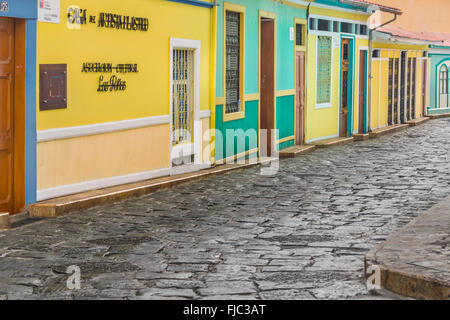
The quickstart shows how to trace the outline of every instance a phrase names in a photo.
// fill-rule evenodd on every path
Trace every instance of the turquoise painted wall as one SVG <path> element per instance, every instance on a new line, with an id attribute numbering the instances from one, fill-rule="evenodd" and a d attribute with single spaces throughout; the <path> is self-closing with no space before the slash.
<path id="1" fill-rule="evenodd" d="M 276 101 L 277 105 L 276 114 L 276 127 L 279 131 L 279 135 L 278 138 L 279 140 L 284 138 L 289 137 L 294 135 L 294 121 L 293 121 L 295 113 L 295 95 L 287 96 L 277 97 Z M 281 145 L 279 150 L 283 149 Z"/>
<path id="2" fill-rule="evenodd" d="M 277 66 L 276 75 L 276 91 L 295 89 L 295 58 L 294 54 L 295 44 L 294 40 L 290 40 L 290 28 L 294 27 L 295 18 L 306 19 L 306 10 L 285 5 L 269 0 L 231 0 L 225 2 L 246 6 L 245 17 L 245 86 L 244 90 L 245 94 L 252 94 L 259 93 L 259 63 L 258 59 L 259 39 L 259 9 L 276 14 L 276 62 Z M 224 129 L 246 129 L 251 128 L 258 129 L 258 101 L 246 102 L 246 115 L 244 119 L 229 121 L 224 123 L 222 117 L 223 105 L 216 106 L 216 129 L 223 131 L 224 141 L 219 141 L 216 136 L 216 160 L 224 159 L 226 144 L 231 142 L 226 137 Z M 277 98 L 276 107 L 277 127 L 280 131 L 279 139 L 294 135 L 294 96 Z M 216 97 L 224 97 L 223 85 L 223 0 L 218 0 L 218 6 L 217 44 Z M 292 141 L 280 145 L 280 149 L 293 144 Z M 238 153 L 249 150 L 246 146 L 246 150 L 234 150 Z"/>
<path id="3" fill-rule="evenodd" d="M 438 94 L 439 82 L 439 72 L 438 67 L 442 62 L 446 61 L 450 61 L 450 54 L 429 54 L 430 62 L 430 100 L 429 105 L 431 109 L 439 108 L 439 98 Z M 445 110 L 444 113 L 450 111 L 448 108 L 442 108 Z M 432 111 L 428 113 L 440 113 L 437 111 Z"/>
<path id="4" fill-rule="evenodd" d="M 216 129 L 215 156 L 216 161 L 223 159 L 227 157 L 247 151 L 258 147 L 258 137 L 257 133 L 259 116 L 258 109 L 258 101 L 249 101 L 245 103 L 245 118 L 231 121 L 223 122 L 223 105 L 216 106 L 216 119 L 215 123 Z M 238 143 L 237 138 L 234 134 L 234 130 L 241 128 L 245 132 L 250 129 L 255 131 L 256 135 L 254 136 L 250 135 L 245 138 L 245 145 L 240 146 Z M 227 129 L 231 129 L 233 132 L 227 132 Z M 227 148 L 228 146 L 228 151 L 233 150 L 233 152 L 227 152 Z M 221 133 L 223 139 L 219 139 Z M 234 143 L 234 147 L 230 146 Z"/>
<path id="5" fill-rule="evenodd" d="M 259 26 L 258 22 L 259 16 L 259 10 L 268 11 L 276 14 L 277 18 L 277 90 L 285 90 L 294 88 L 294 41 L 290 41 L 289 36 L 289 28 L 294 26 L 294 18 L 306 19 L 306 10 L 292 7 L 269 0 L 231 0 L 226 2 L 246 6 L 245 20 L 245 94 L 259 93 L 258 82 L 258 68 Z M 217 59 L 216 82 L 217 86 L 216 93 L 217 97 L 223 97 L 223 0 L 218 0 L 218 13 L 217 18 L 218 22 L 217 29 Z"/>

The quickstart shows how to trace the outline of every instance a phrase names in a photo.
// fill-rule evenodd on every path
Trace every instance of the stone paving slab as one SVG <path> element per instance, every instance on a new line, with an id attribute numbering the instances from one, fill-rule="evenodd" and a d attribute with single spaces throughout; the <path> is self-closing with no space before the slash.
<path id="1" fill-rule="evenodd" d="M 269 162 L 274 159 L 268 158 L 263 158 L 253 161 L 247 161 L 241 164 L 226 164 L 217 166 L 209 169 L 171 176 L 164 177 L 116 186 L 94 190 L 51 199 L 32 204 L 28 206 L 27 211 L 31 217 L 37 217 L 54 218 L 62 214 L 77 210 L 86 209 L 95 206 L 140 196 L 159 189 L 172 187 L 181 183 L 197 180 L 209 176 L 236 170 L 240 170 Z"/>
<path id="2" fill-rule="evenodd" d="M 0 231 L 0 299 L 150 299 L 397 299 L 397 297 L 376 295 L 366 288 L 364 278 L 364 257 L 367 252 L 417 216 L 450 195 L 449 141 L 450 137 L 450 120 L 441 119 L 375 139 L 318 150 L 300 157 L 280 160 L 278 171 L 271 175 L 263 175 L 264 166 L 229 172 L 155 191 L 142 196 L 81 210 L 52 219 L 44 219 L 5 231 Z M 81 269 L 81 289 L 69 290 L 66 284 L 68 278 L 67 267 L 75 265 Z"/>
<path id="3" fill-rule="evenodd" d="M 418 299 L 450 299 L 450 197 L 448 197 L 424 213 L 407 225 L 393 234 L 384 242 L 378 245 L 365 255 L 365 270 L 372 265 L 379 266 L 381 271 L 381 283 L 382 287 L 399 294 Z"/>

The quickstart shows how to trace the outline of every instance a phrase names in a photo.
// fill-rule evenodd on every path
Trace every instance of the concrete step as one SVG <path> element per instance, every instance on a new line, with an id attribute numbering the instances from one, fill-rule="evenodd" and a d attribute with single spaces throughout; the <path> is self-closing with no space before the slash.
<path id="1" fill-rule="evenodd" d="M 431 119 L 447 118 L 449 118 L 450 117 L 450 113 L 445 113 L 441 114 L 430 114 L 426 116 L 429 117 Z"/>
<path id="2" fill-rule="evenodd" d="M 369 133 L 363 134 L 355 133 L 357 134 L 352 134 L 352 138 L 353 137 L 355 141 L 359 141 L 368 140 L 369 138 Z"/>
<path id="3" fill-rule="evenodd" d="M 411 126 L 416 126 L 420 124 L 424 123 L 430 120 L 430 118 L 428 117 L 421 117 L 423 118 L 419 118 L 407 121 L 407 125 L 408 124 Z"/>
<path id="4" fill-rule="evenodd" d="M 292 158 L 309 153 L 314 151 L 316 146 L 312 145 L 297 145 L 281 150 L 279 153 L 280 158 Z"/>
<path id="5" fill-rule="evenodd" d="M 375 271 L 374 279 L 381 287 L 401 295 L 417 299 L 450 300 L 450 268 L 448 247 L 450 240 L 449 232 L 450 228 L 450 221 L 448 212 L 450 212 L 450 197 L 448 197 L 390 236 L 382 243 L 378 245 L 368 252 L 365 257 L 365 278 L 371 276 L 367 270 L 370 266 Z"/>
<path id="6" fill-rule="evenodd" d="M 342 145 L 351 143 L 354 141 L 354 137 L 338 137 L 334 138 L 321 140 L 308 144 L 308 145 L 312 145 L 316 147 L 317 148 L 326 148 L 334 146 Z"/>
<path id="7" fill-rule="evenodd" d="M 247 160 L 246 163 L 240 164 L 240 163 L 219 165 L 212 168 L 199 171 L 147 180 L 139 182 L 89 191 L 67 196 L 51 199 L 29 205 L 27 211 L 31 217 L 35 217 L 54 218 L 62 214 L 73 211 L 86 209 L 94 206 L 106 204 L 126 199 L 143 195 L 159 189 L 170 187 L 186 182 L 197 180 L 210 176 L 232 171 L 243 169 L 257 165 L 261 165 L 269 163 L 275 159 L 267 157 L 252 161 Z"/>
<path id="8" fill-rule="evenodd" d="M 376 138 L 384 135 L 402 130 L 403 130 L 409 127 L 409 124 L 395 124 L 397 125 L 393 125 L 377 129 L 373 130 L 369 133 L 369 137 L 372 138 Z"/>

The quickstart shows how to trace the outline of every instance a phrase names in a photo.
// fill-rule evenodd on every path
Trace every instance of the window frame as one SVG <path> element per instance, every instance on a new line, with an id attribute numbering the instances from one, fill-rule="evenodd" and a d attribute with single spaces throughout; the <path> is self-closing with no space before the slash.
<path id="1" fill-rule="evenodd" d="M 223 109 L 223 122 L 235 120 L 245 118 L 245 6 L 224 2 L 223 5 L 223 74 L 223 94 L 224 98 Z M 226 99 L 227 95 L 226 80 L 226 63 L 227 57 L 226 52 L 226 15 L 227 11 L 235 12 L 240 14 L 240 59 L 239 81 L 240 85 L 239 90 L 239 95 L 241 102 L 241 107 L 239 111 L 231 113 L 226 113 Z"/>
<path id="2" fill-rule="evenodd" d="M 315 73 L 315 109 L 330 108 L 332 107 L 333 97 L 333 54 L 334 56 L 333 49 L 333 36 L 330 32 L 330 34 L 317 35 L 316 38 L 316 67 L 317 71 Z M 319 48 L 319 37 L 329 37 L 331 42 L 330 69 L 330 101 L 325 103 L 318 103 L 318 74 L 319 70 L 318 66 Z"/>

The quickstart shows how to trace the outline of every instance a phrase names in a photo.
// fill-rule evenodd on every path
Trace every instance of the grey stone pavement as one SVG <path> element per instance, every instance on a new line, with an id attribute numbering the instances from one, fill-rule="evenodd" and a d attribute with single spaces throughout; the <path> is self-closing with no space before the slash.
<path id="1" fill-rule="evenodd" d="M 43 220 L 0 233 L 0 297 L 6 299 L 309 299 L 389 299 L 394 297 L 373 294 L 367 290 L 362 277 L 365 253 L 388 236 L 450 193 L 450 178 L 449 161 L 450 121 L 442 119 L 376 139 L 320 150 L 298 158 L 281 160 L 279 173 L 272 177 L 262 176 L 258 167 L 216 176 L 158 191 L 145 196 L 66 215 L 52 220 Z M 68 290 L 66 286 L 66 270 L 71 264 L 81 267 L 81 290 Z"/>

